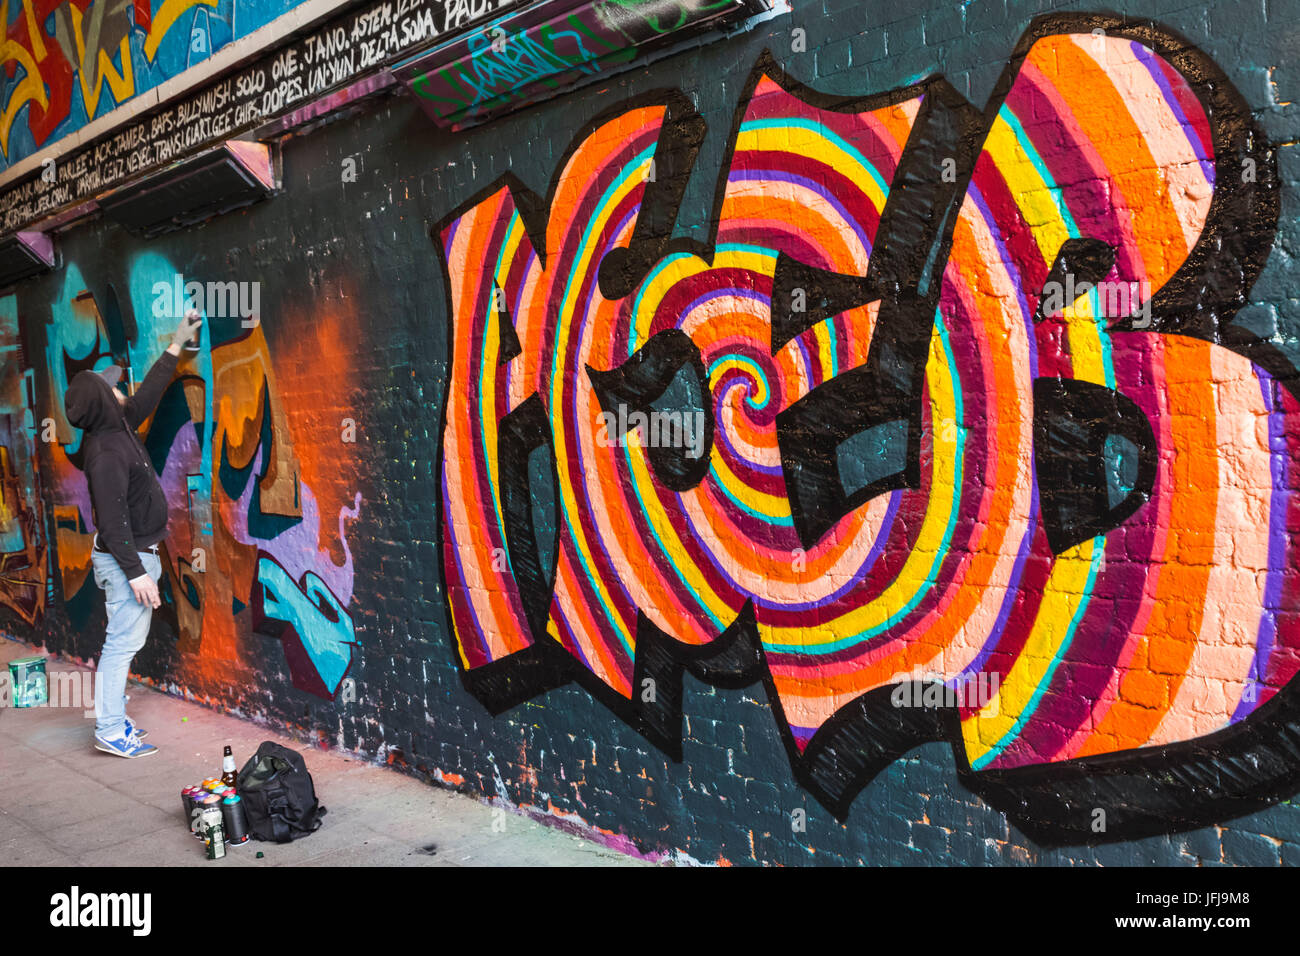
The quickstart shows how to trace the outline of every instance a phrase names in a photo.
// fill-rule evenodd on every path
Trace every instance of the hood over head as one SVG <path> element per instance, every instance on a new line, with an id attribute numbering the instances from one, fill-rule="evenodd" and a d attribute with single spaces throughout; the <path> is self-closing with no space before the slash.
<path id="1" fill-rule="evenodd" d="M 68 420 L 72 425 L 91 433 L 125 428 L 124 413 L 112 386 L 103 374 L 88 370 L 83 370 L 75 375 L 65 395 L 65 407 Z M 121 368 L 111 367 L 105 370 L 116 381 L 121 375 Z"/>

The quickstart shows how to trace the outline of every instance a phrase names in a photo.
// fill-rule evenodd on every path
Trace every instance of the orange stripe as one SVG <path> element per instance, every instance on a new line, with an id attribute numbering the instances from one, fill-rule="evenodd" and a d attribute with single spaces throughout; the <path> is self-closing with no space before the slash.
<path id="1" fill-rule="evenodd" d="M 605 641 L 606 629 L 597 626 L 591 615 L 581 588 L 575 583 L 573 570 L 566 554 L 562 553 L 557 564 L 557 589 L 563 588 L 569 599 L 561 604 L 567 617 L 579 617 L 578 625 L 571 636 L 581 646 L 580 636 L 586 636 L 591 645 L 587 654 L 589 667 L 603 682 L 624 696 L 630 698 L 632 693 L 630 679 L 619 670 Z M 632 646 L 635 651 L 635 632 L 632 632 Z M 595 660 L 590 659 L 594 651 Z"/>
<path id="2" fill-rule="evenodd" d="M 603 189 L 622 168 L 610 158 L 627 150 L 630 141 L 646 133 L 657 134 L 665 113 L 663 106 L 649 106 L 626 112 L 606 123 L 597 132 L 585 139 L 566 165 L 554 197 L 549 206 L 551 210 L 560 211 L 577 209 L 588 192 L 594 188 Z M 566 233 L 573 229 L 578 235 L 585 223 L 576 223 L 568 215 L 552 215 L 549 220 L 546 235 L 547 250 L 552 254 L 562 248 Z"/>
<path id="3" fill-rule="evenodd" d="M 490 557 L 497 543 L 489 535 L 497 526 L 492 501 L 481 500 L 476 479 L 476 454 L 468 453 L 460 456 L 453 466 L 459 476 L 463 493 L 459 500 L 477 508 L 481 520 L 458 521 L 461 556 L 470 545 L 470 559 L 465 563 L 476 568 L 486 582 L 501 582 L 505 574 L 492 570 Z M 530 645 L 531 637 L 520 627 L 504 591 L 490 586 L 475 602 L 486 645 L 491 634 L 512 653 Z M 463 222 L 469 227 L 466 248 L 473 250 L 486 248 L 505 198 L 504 189 L 490 209 L 482 207 Z M 457 335 L 453 379 L 466 405 L 466 415 L 474 415 L 470 384 L 478 371 L 468 364 L 472 346 L 465 336 Z M 474 329 L 473 313 L 478 285 L 469 276 L 482 280 L 483 272 L 471 269 L 468 273 L 456 272 L 454 286 L 460 295 L 454 306 L 453 315 L 469 316 L 470 320 L 461 328 Z M 472 450 L 475 444 L 473 426 L 456 415 L 451 418 L 460 447 Z"/>
<path id="4" fill-rule="evenodd" d="M 867 653 L 867 665 L 860 659 L 853 664 L 862 670 L 833 675 L 821 670 L 816 687 L 800 684 L 803 697 L 849 696 L 886 683 L 897 674 L 909 672 L 927 663 L 950 644 L 978 606 L 985 586 L 992 578 L 1005 537 L 1014 496 L 1015 479 L 1019 466 L 1019 423 L 1021 396 L 1017 393 L 1012 370 L 1006 362 L 995 365 L 992 394 L 996 403 L 988 416 L 997 438 L 995 448 L 1000 449 L 992 482 L 994 497 L 984 520 L 986 536 L 976 540 L 955 577 L 949 583 L 948 605 L 935 608 L 922 624 Z M 986 262 L 977 252 L 970 225 L 960 218 L 954 231 L 952 262 L 959 277 L 969 276 L 969 286 L 988 288 L 982 274 L 987 272 Z M 988 316 L 979 321 L 987 337 L 981 346 L 993 361 L 1006 356 L 1004 336 L 994 340 L 988 330 L 1003 325 L 999 318 Z M 985 300 L 996 312 L 999 299 Z"/>
<path id="5" fill-rule="evenodd" d="M 1170 467 L 1172 489 L 1157 489 L 1171 496 L 1167 552 L 1152 562 L 1162 561 L 1155 602 L 1144 633 L 1119 683 L 1119 695 L 1078 757 L 1144 746 L 1166 713 L 1184 677 L 1198 640 L 1210 568 L 1213 562 L 1219 476 L 1215 420 L 1215 397 L 1210 358 L 1211 344 L 1170 335 L 1163 340 L 1170 423 L 1174 446 Z"/>
<path id="6" fill-rule="evenodd" d="M 895 148 L 890 152 L 896 163 L 901 156 L 904 145 L 909 138 L 914 128 L 916 115 L 919 111 L 920 96 L 902 102 L 893 106 L 882 108 L 872 112 L 871 117 L 878 122 L 893 140 Z"/>
<path id="7" fill-rule="evenodd" d="M 813 210 L 789 194 L 790 185 L 776 182 L 763 196 L 739 195 L 729 190 L 723 202 L 721 220 L 751 220 L 758 231 L 788 231 L 803 241 L 809 242 L 827 257 L 823 263 L 811 263 L 819 267 L 850 274 L 858 273 L 853 249 L 858 246 L 856 234 L 846 229 L 842 220 L 813 219 Z M 769 235 L 764 238 L 764 244 L 779 250 L 780 239 Z M 757 184 L 747 183 L 750 188 Z"/>
<path id="8" fill-rule="evenodd" d="M 1125 199 L 1120 205 L 1133 219 L 1133 233 L 1144 264 L 1146 277 L 1155 290 L 1164 284 L 1184 261 L 1187 252 L 1182 228 L 1168 193 L 1168 188 L 1141 132 L 1131 117 L 1128 105 L 1099 64 L 1065 35 L 1042 39 L 1032 47 L 1029 59 L 1052 82 L 1084 136 L 1111 174 L 1111 184 Z"/>

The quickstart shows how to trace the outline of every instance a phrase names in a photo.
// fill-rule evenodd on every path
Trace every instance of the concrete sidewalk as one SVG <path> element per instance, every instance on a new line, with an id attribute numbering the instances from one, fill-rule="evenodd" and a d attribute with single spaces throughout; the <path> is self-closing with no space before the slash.
<path id="1" fill-rule="evenodd" d="M 92 866 L 308 866 L 535 865 L 564 866 L 649 865 L 623 854 L 508 811 L 504 813 L 466 796 L 442 790 L 390 770 L 310 747 L 255 724 L 217 713 L 135 684 L 128 685 L 129 712 L 160 752 L 144 758 L 125 759 L 96 751 L 92 745 L 93 722 L 78 707 L 0 708 L 0 864 Z M 202 843 L 189 834 L 182 812 L 180 789 L 219 773 L 223 746 L 230 744 L 240 767 L 263 740 L 275 740 L 304 754 L 321 802 L 329 808 L 320 831 L 287 845 L 254 841 L 229 851 L 224 861 L 206 861 Z M 11 640 L 0 639 L 0 665 L 41 651 Z M 51 660 L 46 664 L 51 673 L 85 670 Z"/>

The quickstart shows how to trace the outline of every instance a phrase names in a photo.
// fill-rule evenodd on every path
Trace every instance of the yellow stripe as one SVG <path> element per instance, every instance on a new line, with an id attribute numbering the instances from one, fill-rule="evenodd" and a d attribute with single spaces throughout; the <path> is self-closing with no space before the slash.
<path id="1" fill-rule="evenodd" d="M 813 330 L 817 343 L 817 351 L 820 368 L 816 370 L 810 370 L 814 376 L 814 381 L 826 382 L 832 377 L 832 373 L 835 369 L 835 362 L 831 346 L 830 324 L 834 321 L 832 317 L 817 325 Z"/>
<path id="2" fill-rule="evenodd" d="M 1049 269 L 1063 243 L 1072 237 L 1051 190 L 1024 149 L 1011 126 L 1000 115 L 992 126 L 985 148 L 1016 201 L 1023 219 L 1028 224 L 1045 266 Z M 1075 378 L 1106 385 L 1107 379 L 1099 331 L 1092 310 L 1092 295 L 1080 299 L 1077 306 L 1067 302 L 1062 314 L 1067 324 L 1068 345 Z"/>
<path id="3" fill-rule="evenodd" d="M 877 211 L 882 209 L 886 200 L 886 195 L 874 178 L 864 171 L 861 159 L 852 155 L 821 134 L 799 126 L 780 127 L 780 134 L 774 129 L 743 129 L 737 137 L 735 151 L 773 151 L 811 157 L 827 165 L 848 178 L 867 196 Z"/>
<path id="4" fill-rule="evenodd" d="M 879 627 L 908 603 L 916 593 L 926 586 L 935 563 L 953 510 L 957 464 L 956 400 L 954 390 L 954 371 L 948 364 L 939 334 L 936 328 L 932 334 L 926 378 L 930 391 L 932 421 L 933 459 L 931 486 L 926 512 L 916 544 L 896 579 L 875 600 L 836 619 L 810 627 L 775 627 L 759 623 L 760 636 L 765 644 L 796 645 L 812 648 Z"/>
<path id="5" fill-rule="evenodd" d="M 200 4 L 209 6 L 215 9 L 218 5 L 217 0 L 165 0 L 157 14 L 152 18 L 150 31 L 146 38 L 143 48 L 146 58 L 150 63 L 154 60 L 161 42 L 180 16 L 193 7 Z"/>
<path id="6" fill-rule="evenodd" d="M 1068 633 L 1071 622 L 1083 601 L 1093 558 L 1095 539 L 1090 539 L 1057 556 L 1030 634 L 1023 648 L 998 688 L 997 694 L 986 706 L 963 721 L 962 730 L 968 760 L 973 763 L 982 757 L 1013 728 L 1046 675 Z"/>
<path id="7" fill-rule="evenodd" d="M 1082 543 L 1056 557 L 1026 644 L 999 686 L 993 701 L 962 722 L 967 758 L 974 764 L 1015 727 L 1061 650 L 1071 624 L 1083 604 L 1097 539 Z M 1022 216 L 1030 225 L 1037 247 L 1048 267 L 1070 232 L 1049 188 L 1021 146 L 1009 124 L 1000 118 L 994 124 L 985 147 L 1018 203 Z M 1061 316 L 1066 320 L 1067 341 L 1074 379 L 1105 385 L 1112 385 L 1102 346 L 1102 331 L 1094 320 L 1093 295 L 1066 304 Z"/>
<path id="8" fill-rule="evenodd" d="M 1045 266 L 1049 267 L 1061 245 L 1071 237 L 1049 188 L 1031 159 L 1023 149 L 1011 126 L 1000 114 L 992 125 L 984 149 L 1005 181 L 1011 194 L 1015 197 L 1022 216 L 1031 229 Z"/>
<path id="9" fill-rule="evenodd" d="M 1067 341 L 1075 379 L 1108 386 L 1112 384 L 1108 375 L 1101 346 L 1101 331 L 1094 317 L 1093 305 L 1096 298 L 1095 293 L 1080 298 L 1077 303 L 1063 313 L 1067 321 Z"/>
<path id="10" fill-rule="evenodd" d="M 565 370 L 562 359 L 567 355 L 570 333 L 576 324 L 565 319 L 575 315 L 576 300 L 580 283 L 569 282 L 561 309 L 554 355 L 560 357 L 559 373 L 551 383 L 550 409 L 558 484 L 566 514 L 577 516 L 582 513 L 572 489 L 581 485 L 581 474 L 574 476 L 570 468 L 571 459 L 563 426 L 562 389 Z M 594 274 L 592 263 L 598 239 L 604 231 L 611 210 L 617 209 L 625 196 L 646 181 L 651 161 L 647 159 L 627 169 L 618 187 L 609 197 L 605 206 L 594 210 L 586 235 L 586 241 L 578 253 L 571 275 L 582 276 Z M 627 629 L 622 618 L 614 612 L 618 607 L 600 576 L 593 574 L 589 582 L 601 597 L 602 610 L 593 609 L 595 616 L 604 616 L 607 608 L 611 615 L 609 619 L 627 647 L 635 648 L 635 636 Z M 574 546 L 578 549 L 589 569 L 598 568 L 580 522 L 570 521 L 569 526 Z"/>

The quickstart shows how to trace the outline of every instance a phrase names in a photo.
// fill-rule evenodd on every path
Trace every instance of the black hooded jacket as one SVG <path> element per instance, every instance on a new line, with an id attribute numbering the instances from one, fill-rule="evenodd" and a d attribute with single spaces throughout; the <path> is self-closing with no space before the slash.
<path id="1" fill-rule="evenodd" d="M 74 376 L 64 399 L 69 423 L 83 430 L 83 469 L 87 478 L 96 527 L 101 545 L 110 551 L 129 581 L 146 573 L 137 552 L 158 543 L 166 535 L 167 505 L 163 489 L 135 429 L 152 414 L 175 373 L 178 357 L 166 351 L 152 367 L 134 395 L 121 405 L 112 388 L 99 374 L 86 369 Z"/>

